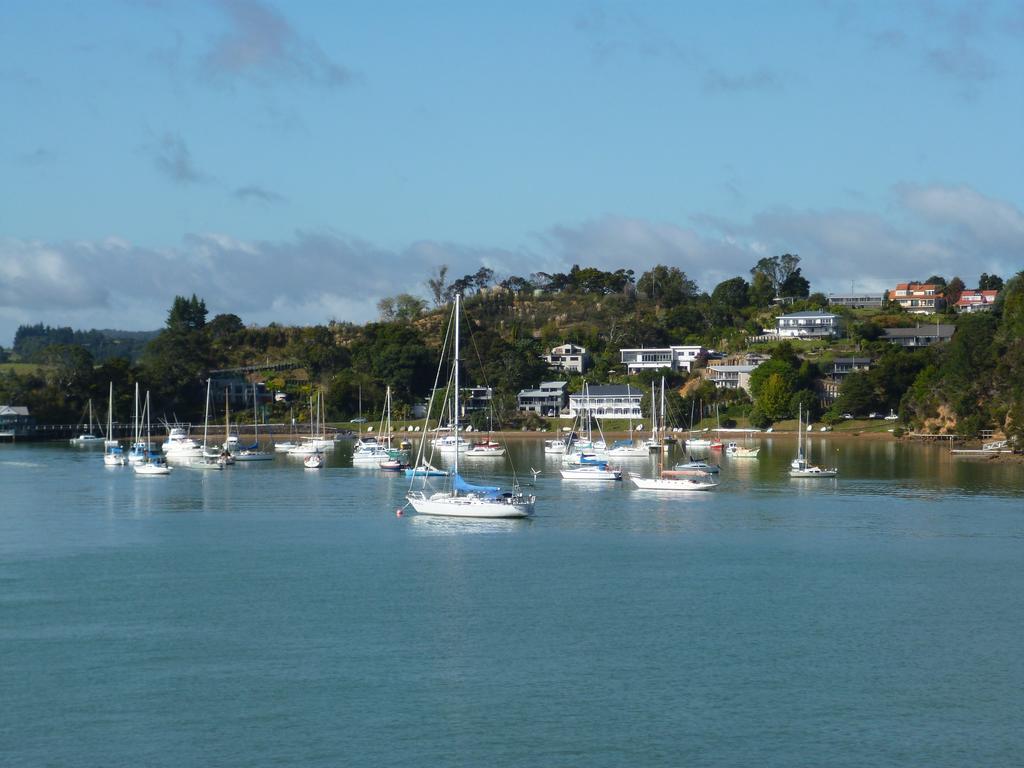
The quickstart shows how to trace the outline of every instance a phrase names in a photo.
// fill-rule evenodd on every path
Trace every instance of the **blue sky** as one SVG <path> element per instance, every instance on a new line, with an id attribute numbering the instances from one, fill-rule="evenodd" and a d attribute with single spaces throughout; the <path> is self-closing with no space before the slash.
<path id="1" fill-rule="evenodd" d="M 936 273 L 973 282 L 981 271 L 1010 275 L 1024 265 L 1024 6 L 1014 2 L 788 3 L 565 2 L 277 3 L 248 0 L 7 1 L 0 9 L 0 245 L 0 344 L 8 344 L 18 323 L 42 321 L 84 327 L 159 327 L 175 293 L 199 293 L 213 312 L 234 312 L 250 323 L 373 319 L 379 298 L 404 291 L 424 294 L 423 282 L 440 263 L 459 276 L 486 264 L 502 275 L 564 269 L 575 263 L 642 271 L 659 262 L 680 266 L 704 288 L 748 270 L 760 256 L 797 252 L 815 290 L 875 289 Z"/>

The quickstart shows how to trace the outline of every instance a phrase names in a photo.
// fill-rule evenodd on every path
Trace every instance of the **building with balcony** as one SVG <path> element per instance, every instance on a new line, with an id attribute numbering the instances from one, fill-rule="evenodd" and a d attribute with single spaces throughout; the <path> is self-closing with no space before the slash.
<path id="1" fill-rule="evenodd" d="M 898 304 L 909 313 L 920 314 L 933 314 L 945 308 L 946 304 L 943 291 L 943 287 L 937 284 L 910 282 L 898 284 L 895 289 L 889 292 L 889 299 Z"/>
<path id="2" fill-rule="evenodd" d="M 673 345 L 665 348 L 642 348 L 620 349 L 620 358 L 629 375 L 640 373 L 646 370 L 655 370 L 669 368 L 675 371 L 685 371 L 689 373 L 698 359 L 707 355 L 707 350 L 701 345 Z"/>
<path id="3" fill-rule="evenodd" d="M 519 392 L 517 398 L 518 410 L 522 412 L 531 412 L 546 416 L 559 416 L 568 403 L 567 382 L 563 381 L 549 381 L 540 383 L 539 387 L 532 389 L 524 389 Z"/>
<path id="4" fill-rule="evenodd" d="M 714 364 L 708 366 L 706 376 L 718 389 L 742 389 L 749 392 L 750 375 L 759 366 L 750 364 Z"/>
<path id="5" fill-rule="evenodd" d="M 582 392 L 569 394 L 569 409 L 568 416 L 573 418 L 582 413 L 590 413 L 594 418 L 642 419 L 641 404 L 643 391 L 635 386 L 627 385 L 591 385 Z"/>
<path id="6" fill-rule="evenodd" d="M 775 317 L 776 323 L 775 334 L 781 338 L 811 339 L 816 338 L 832 338 L 840 335 L 839 316 L 821 311 L 803 311 Z"/>
<path id="7" fill-rule="evenodd" d="M 831 404 L 838 397 L 841 386 L 846 377 L 853 372 L 866 371 L 870 369 L 872 362 L 871 358 L 863 357 L 844 357 L 835 359 L 824 365 L 824 376 L 817 387 L 820 398 L 825 405 Z"/>
<path id="8" fill-rule="evenodd" d="M 950 324 L 919 324 L 914 328 L 888 328 L 884 330 L 885 340 L 898 345 L 909 348 L 925 347 L 940 342 L 947 342 L 952 339 L 957 326 Z"/>
<path id="9" fill-rule="evenodd" d="M 829 306 L 840 306 L 855 309 L 862 309 L 866 308 L 879 309 L 883 306 L 885 297 L 883 293 L 853 293 L 849 294 L 829 294 L 828 299 Z"/>
<path id="10" fill-rule="evenodd" d="M 35 426 L 35 418 L 31 416 L 28 407 L 24 406 L 0 405 L 0 436 L 13 438 L 25 434 Z"/>
<path id="11" fill-rule="evenodd" d="M 964 313 L 971 313 L 991 310 L 998 295 L 998 290 L 965 290 L 961 294 L 954 307 L 957 312 Z"/>
<path id="12" fill-rule="evenodd" d="M 540 356 L 552 369 L 570 373 L 582 374 L 589 368 L 590 360 L 590 355 L 584 347 L 569 343 L 552 348 L 549 354 Z"/>

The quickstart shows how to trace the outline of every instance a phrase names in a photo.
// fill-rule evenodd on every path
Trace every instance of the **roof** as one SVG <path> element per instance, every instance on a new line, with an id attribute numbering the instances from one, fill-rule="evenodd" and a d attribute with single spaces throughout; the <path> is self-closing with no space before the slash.
<path id="1" fill-rule="evenodd" d="M 912 290 L 916 291 L 933 290 L 939 290 L 944 287 L 937 284 L 912 282 L 906 283 L 898 283 L 895 290 Z"/>
<path id="2" fill-rule="evenodd" d="M 832 360 L 833 365 L 842 363 L 854 365 L 863 364 L 870 364 L 873 360 L 868 357 L 837 357 Z"/>
<path id="3" fill-rule="evenodd" d="M 957 304 L 964 303 L 989 303 L 995 301 L 999 291 L 997 290 L 964 290 L 961 294 Z"/>
<path id="4" fill-rule="evenodd" d="M 749 373 L 755 370 L 759 366 L 755 365 L 749 365 L 737 364 L 735 365 L 712 365 L 708 366 L 709 370 L 721 372 L 728 372 Z"/>
<path id="5" fill-rule="evenodd" d="M 777 316 L 777 318 L 822 318 L 829 317 L 834 318 L 839 316 L 835 314 L 818 310 L 816 311 L 804 311 L 788 314 L 781 316 Z"/>
<path id="6" fill-rule="evenodd" d="M 20 406 L 0 405 L 0 415 L 29 416 L 29 409 L 25 406 Z"/>
<path id="7" fill-rule="evenodd" d="M 628 353 L 662 353 L 672 355 L 680 351 L 690 351 L 703 352 L 705 348 L 701 345 L 672 345 L 664 347 L 651 347 L 619 348 L 620 355 Z"/>
<path id="8" fill-rule="evenodd" d="M 567 343 L 551 348 L 551 354 L 581 354 L 586 353 L 586 348 L 581 346 L 570 343 Z"/>
<path id="9" fill-rule="evenodd" d="M 891 328 L 883 329 L 887 338 L 931 337 L 952 337 L 957 326 L 950 324 L 927 324 L 909 328 Z"/>
<path id="10" fill-rule="evenodd" d="M 587 392 L 572 393 L 576 397 L 585 397 L 587 393 L 591 397 L 628 396 L 643 396 L 644 392 L 640 389 L 631 385 L 608 384 L 606 385 L 590 385 Z"/>
<path id="11" fill-rule="evenodd" d="M 567 385 L 568 381 L 548 381 L 544 382 L 541 382 L 539 386 L 540 389 L 551 388 L 563 388 Z"/>

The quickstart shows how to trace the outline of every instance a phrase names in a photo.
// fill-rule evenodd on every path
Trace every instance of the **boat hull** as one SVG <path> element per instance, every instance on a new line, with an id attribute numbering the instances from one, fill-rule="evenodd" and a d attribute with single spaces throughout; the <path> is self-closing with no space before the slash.
<path id="1" fill-rule="evenodd" d="M 569 480 L 592 481 L 620 481 L 623 473 L 619 470 L 604 470 L 564 469 L 559 471 L 563 479 Z"/>
<path id="2" fill-rule="evenodd" d="M 239 462 L 264 461 L 271 461 L 275 459 L 274 453 L 266 452 L 238 452 L 240 453 L 232 454 L 234 459 Z"/>
<path id="3" fill-rule="evenodd" d="M 503 500 L 491 500 L 473 496 L 453 496 L 449 494 L 435 494 L 431 496 L 409 495 L 409 502 L 417 514 L 452 517 L 496 519 L 523 518 L 530 517 L 534 511 L 535 500 L 532 496 L 521 502 L 514 503 Z"/>
<path id="4" fill-rule="evenodd" d="M 711 482 L 701 482 L 684 478 L 650 478 L 632 477 L 631 479 L 635 487 L 642 490 L 675 491 L 708 491 L 717 487 L 717 483 Z"/>
<path id="5" fill-rule="evenodd" d="M 788 474 L 792 478 L 797 478 L 808 479 L 806 478 L 823 479 L 835 478 L 839 475 L 837 470 L 805 470 L 791 469 Z"/>

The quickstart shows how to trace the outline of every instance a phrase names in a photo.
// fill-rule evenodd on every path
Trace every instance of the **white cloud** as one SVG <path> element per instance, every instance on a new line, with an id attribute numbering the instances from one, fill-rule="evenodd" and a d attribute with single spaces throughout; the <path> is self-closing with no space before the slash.
<path id="1" fill-rule="evenodd" d="M 489 265 L 499 275 L 567 271 L 573 263 L 605 269 L 632 268 L 638 274 L 658 263 L 679 266 L 705 290 L 734 275 L 749 277 L 749 268 L 766 254 L 797 253 L 814 290 L 847 291 L 852 280 L 861 289 L 882 289 L 901 280 L 960 274 L 969 284 L 981 271 L 1009 276 L 1024 267 L 1024 211 L 1009 202 L 989 197 L 969 187 L 901 185 L 894 188 L 891 212 L 886 215 L 864 211 L 771 209 L 742 222 L 694 216 L 691 227 L 611 214 L 574 225 L 555 225 L 518 249 L 483 248 L 448 242 L 418 241 L 394 251 L 357 238 L 321 232 L 300 232 L 290 239 L 266 242 L 246 240 L 215 232 L 186 235 L 178 248 L 150 249 L 117 237 L 66 243 L 0 239 L 0 340 L 11 339 L 18 323 L 42 322 L 86 328 L 152 329 L 162 325 L 174 294 L 203 296 L 212 313 L 235 312 L 247 323 L 322 323 L 332 319 L 362 322 L 375 318 L 378 299 L 405 291 L 425 296 L 424 280 L 441 264 L 448 264 L 450 280 Z"/>

